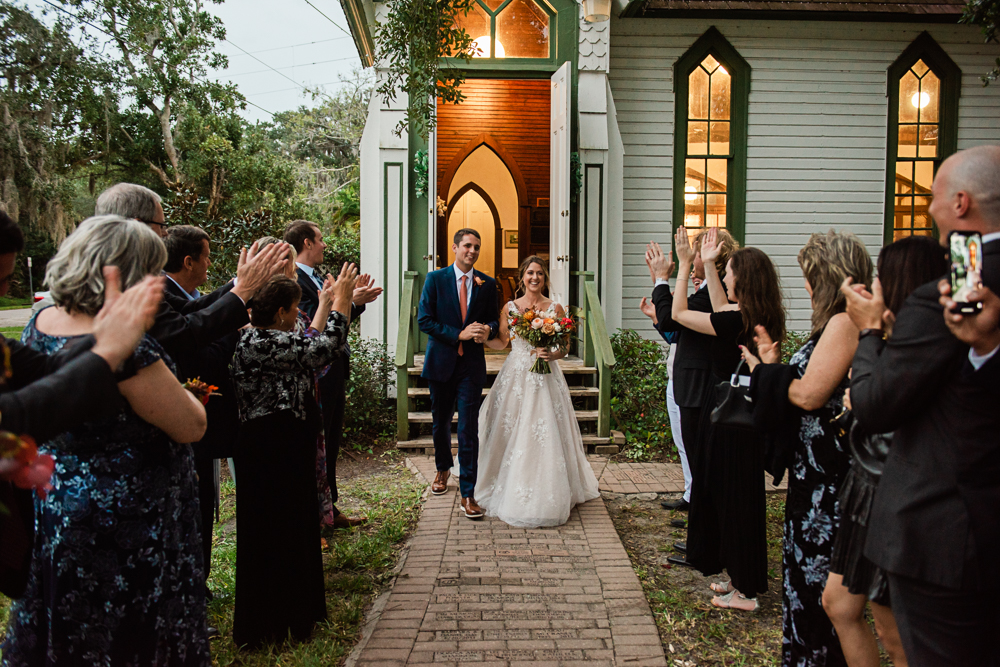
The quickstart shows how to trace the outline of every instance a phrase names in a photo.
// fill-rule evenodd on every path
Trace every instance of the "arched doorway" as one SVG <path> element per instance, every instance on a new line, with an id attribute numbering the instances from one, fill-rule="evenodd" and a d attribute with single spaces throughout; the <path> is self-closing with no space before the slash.
<path id="1" fill-rule="evenodd" d="M 474 229 L 480 234 L 482 241 L 479 260 L 476 264 L 476 269 L 490 276 L 496 276 L 498 268 L 502 266 L 502 232 L 500 215 L 495 204 L 489 194 L 476 183 L 468 183 L 456 192 L 449 202 L 447 212 L 447 264 L 453 263 L 455 258 L 452 248 L 454 235 L 459 229 L 466 228 Z"/>

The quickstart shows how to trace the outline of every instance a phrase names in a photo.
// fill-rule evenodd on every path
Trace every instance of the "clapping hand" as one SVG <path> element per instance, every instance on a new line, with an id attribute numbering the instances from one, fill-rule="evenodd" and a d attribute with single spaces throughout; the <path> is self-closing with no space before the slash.
<path id="1" fill-rule="evenodd" d="M 333 282 L 332 289 L 334 308 L 345 315 L 349 316 L 354 290 L 358 281 L 358 270 L 355 264 L 351 263 L 345 263 L 342 267 L 338 276 Z"/>
<path id="2" fill-rule="evenodd" d="M 859 330 L 883 328 L 885 314 L 890 312 L 885 305 L 880 282 L 878 278 L 873 281 L 871 293 L 862 285 L 853 285 L 853 278 L 847 277 L 840 288 L 846 299 L 846 312 L 852 321 Z"/>
<path id="3" fill-rule="evenodd" d="M 374 286 L 374 281 L 369 274 L 362 274 L 359 277 L 353 293 L 353 304 L 359 306 L 369 303 L 377 299 L 383 293 L 383 288 Z"/>
<path id="4" fill-rule="evenodd" d="M 655 308 L 651 300 L 648 300 L 647 297 L 642 297 L 640 304 L 640 308 L 641 312 L 652 320 L 655 325 L 657 322 Z"/>
<path id="5" fill-rule="evenodd" d="M 96 342 L 92 351 L 105 359 L 113 370 L 117 369 L 133 352 L 144 334 L 153 324 L 161 302 L 165 278 L 161 276 L 148 276 L 122 294 L 120 290 L 120 271 L 116 266 L 103 267 L 105 282 L 105 297 L 103 307 L 95 317 L 93 333 Z"/>
<path id="6" fill-rule="evenodd" d="M 982 301 L 983 307 L 979 313 L 972 315 L 964 315 L 952 312 L 956 303 L 951 297 L 951 285 L 946 279 L 939 282 L 940 302 L 944 309 L 944 316 L 946 324 L 955 337 L 973 348 L 978 355 L 985 355 L 1000 346 L 1000 298 L 986 286 L 969 293 L 969 299 Z"/>
<path id="7" fill-rule="evenodd" d="M 752 354 L 747 347 L 740 345 L 741 353 L 745 361 L 752 372 L 760 362 L 765 364 L 778 363 L 780 360 L 780 344 L 772 340 L 765 328 L 761 325 L 755 325 L 755 331 L 754 340 L 757 346 L 759 357 Z"/>
<path id="8" fill-rule="evenodd" d="M 679 263 L 690 267 L 695 257 L 695 252 L 690 242 L 687 230 L 684 226 L 679 226 L 676 231 L 675 238 L 674 249 L 677 255 Z"/>
<path id="9" fill-rule="evenodd" d="M 258 251 L 258 242 L 254 241 L 249 250 L 243 247 L 238 262 L 236 286 L 231 290 L 245 302 L 252 298 L 273 276 L 283 274 L 288 261 L 290 245 L 286 243 L 273 243 Z"/>
<path id="10" fill-rule="evenodd" d="M 645 260 L 650 273 L 651 278 L 654 284 L 659 280 L 669 280 L 675 268 L 674 263 L 671 257 L 663 252 L 659 244 L 651 241 L 647 246 L 645 256 Z"/>

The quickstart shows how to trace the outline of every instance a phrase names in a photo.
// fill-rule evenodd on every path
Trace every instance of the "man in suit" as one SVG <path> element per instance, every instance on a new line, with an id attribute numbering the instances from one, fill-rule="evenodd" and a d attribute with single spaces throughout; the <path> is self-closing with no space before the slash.
<path id="1" fill-rule="evenodd" d="M 484 515 L 474 498 L 479 447 L 478 419 L 486 377 L 484 342 L 495 337 L 499 330 L 498 287 L 494 279 L 472 268 L 480 255 L 481 237 L 474 229 L 459 229 L 453 239 L 454 265 L 427 274 L 418 308 L 418 326 L 429 337 L 421 376 L 429 381 L 432 407 L 434 448 L 437 473 L 431 487 L 432 494 L 439 495 L 445 493 L 453 461 L 451 450 L 451 424 L 457 401 L 461 507 L 466 518 L 479 519 Z"/>
<path id="2" fill-rule="evenodd" d="M 336 466 L 342 440 L 346 400 L 346 385 L 350 375 L 350 346 L 345 343 L 342 354 L 337 357 L 326 374 L 319 381 L 323 415 L 323 423 L 326 451 L 327 476 L 334 505 L 334 528 L 343 529 L 362 524 L 367 519 L 348 517 L 335 506 L 339 498 L 336 480 Z M 283 240 L 296 250 L 297 280 L 302 292 L 299 308 L 310 317 L 314 316 L 319 302 L 319 291 L 322 287 L 324 279 L 316 273 L 315 267 L 322 263 L 326 246 L 319 227 L 316 223 L 297 219 L 286 226 Z M 382 292 L 382 288 L 372 287 L 370 276 L 364 275 L 359 277 L 351 308 L 351 322 L 362 315 L 367 303 L 374 301 Z"/>
<path id="3" fill-rule="evenodd" d="M 862 334 L 852 366 L 851 398 L 855 417 L 870 432 L 894 432 L 893 443 L 872 508 L 865 555 L 888 572 L 893 610 L 910 666 L 997 665 L 991 634 L 1000 626 L 1000 566 L 1000 413 L 996 408 L 996 393 L 976 382 L 967 371 L 968 364 L 980 364 L 982 355 L 951 334 L 943 316 L 937 280 L 915 290 L 899 312 L 888 342 L 881 337 L 883 302 L 877 281 L 871 292 L 844 287 L 849 313 Z M 933 183 L 930 210 L 944 244 L 952 231 L 977 231 L 984 235 L 983 281 L 994 293 L 1000 289 L 1000 146 L 981 146 L 954 154 L 941 165 Z"/>
<path id="4" fill-rule="evenodd" d="M 664 253 L 657 243 L 647 245 L 646 262 L 654 279 L 653 302 L 657 329 L 663 334 L 676 333 L 676 350 L 672 374 L 674 399 L 679 408 L 682 437 L 694 485 L 703 473 L 698 466 L 700 427 L 703 408 L 714 386 L 710 354 L 713 337 L 693 331 L 673 321 L 672 316 L 673 295 L 670 291 L 668 281 L 675 268 L 672 259 Z M 699 252 L 703 235 L 699 234 L 694 241 L 695 255 L 692 274 L 695 281 L 701 281 L 701 285 L 688 300 L 689 310 L 711 313 L 713 309 L 705 280 L 704 266 Z M 737 247 L 735 239 L 723 228 L 718 233 L 719 257 L 716 263 L 720 277 L 724 277 L 728 259 Z M 689 510 L 689 503 L 683 499 L 676 501 L 663 501 L 664 509 Z M 687 565 L 686 557 L 671 556 L 667 559 L 674 564 Z M 686 543 L 676 543 L 677 551 L 686 552 Z"/>
<path id="5" fill-rule="evenodd" d="M 211 398 L 206 406 L 208 427 L 201 441 L 192 444 L 199 487 L 202 546 L 206 579 L 211 566 L 212 533 L 219 492 L 219 459 L 233 457 L 239 424 L 238 409 L 229 371 L 229 365 L 239 339 L 239 331 L 234 331 L 203 347 L 182 356 L 178 363 L 181 379 L 200 378 L 203 382 L 219 387 L 219 395 Z M 172 299 L 194 302 L 202 298 L 197 289 L 207 281 L 211 258 L 210 236 L 201 228 L 186 226 L 170 226 L 164 239 L 168 256 L 164 271 L 167 278 L 165 289 Z"/>
<path id="6" fill-rule="evenodd" d="M 164 300 L 150 333 L 164 348 L 175 361 L 246 325 L 249 321 L 246 305 L 250 298 L 274 276 L 283 273 L 288 253 L 287 245 L 275 244 L 258 253 L 255 245 L 241 251 L 236 279 L 211 293 L 195 300 L 188 300 L 165 291 Z M 102 192 L 96 201 L 95 215 L 118 215 L 146 223 L 162 237 L 166 236 L 167 226 L 159 195 L 144 186 L 127 183 L 119 183 Z"/>

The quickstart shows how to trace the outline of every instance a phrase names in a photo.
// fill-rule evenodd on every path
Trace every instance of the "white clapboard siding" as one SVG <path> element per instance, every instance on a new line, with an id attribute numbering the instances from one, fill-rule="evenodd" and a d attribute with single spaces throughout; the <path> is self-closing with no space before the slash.
<path id="1" fill-rule="evenodd" d="M 959 119 L 959 148 L 1000 141 L 1000 84 L 983 87 L 979 78 L 1000 54 L 998 45 L 984 45 L 978 27 L 936 24 L 634 18 L 612 20 L 609 78 L 624 146 L 623 258 L 623 325 L 653 337 L 649 322 L 638 309 L 639 298 L 650 295 L 651 283 L 642 255 L 650 239 L 669 246 L 671 240 L 673 145 L 673 64 L 711 25 L 717 28 L 752 66 L 748 142 L 746 243 L 765 249 L 780 269 L 792 330 L 809 329 L 810 308 L 795 257 L 810 233 L 834 228 L 855 231 L 875 256 L 882 245 L 887 111 L 886 69 L 922 31 L 927 30 L 963 71 Z"/>

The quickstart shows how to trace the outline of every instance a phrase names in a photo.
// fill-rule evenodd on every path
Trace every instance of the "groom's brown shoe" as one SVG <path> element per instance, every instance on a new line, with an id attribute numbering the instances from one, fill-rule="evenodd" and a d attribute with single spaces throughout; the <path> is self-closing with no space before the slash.
<path id="1" fill-rule="evenodd" d="M 431 491 L 433 495 L 441 495 L 445 493 L 447 489 L 447 484 L 450 475 L 450 471 L 438 471 L 436 474 L 431 486 Z"/>
<path id="2" fill-rule="evenodd" d="M 482 509 L 478 505 L 473 497 L 463 497 L 460 504 L 463 512 L 467 518 L 474 519 L 482 518 L 484 514 Z"/>

